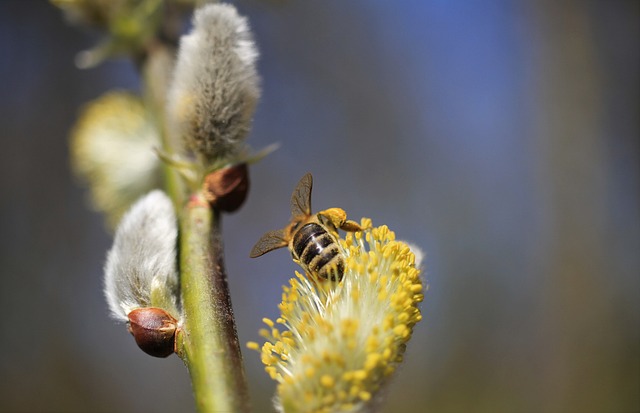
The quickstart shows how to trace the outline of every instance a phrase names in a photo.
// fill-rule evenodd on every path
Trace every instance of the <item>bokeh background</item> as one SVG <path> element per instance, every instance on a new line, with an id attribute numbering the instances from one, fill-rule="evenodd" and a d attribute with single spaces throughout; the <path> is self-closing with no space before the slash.
<path id="1" fill-rule="evenodd" d="M 422 307 L 424 320 L 417 326 L 403 366 L 390 386 L 386 412 L 640 412 L 640 192 L 639 154 L 640 2 L 632 0 L 590 1 L 392 1 L 370 0 L 305 2 L 242 0 L 236 4 L 250 19 L 262 56 L 259 64 L 264 92 L 248 142 L 256 149 L 278 141 L 282 148 L 252 168 L 252 191 L 244 208 L 224 220 L 226 259 L 241 342 L 256 340 L 261 317 L 276 317 L 281 288 L 296 268 L 284 250 L 250 261 L 248 252 L 261 233 L 281 226 L 289 218 L 288 199 L 295 182 L 308 170 L 315 176 L 314 209 L 341 205 L 353 217 L 368 216 L 425 249 L 428 292 Z M 87 194 L 70 173 L 67 135 L 82 104 L 113 88 L 139 89 L 138 75 L 129 60 L 114 60 L 89 71 L 74 68 L 73 57 L 99 40 L 97 33 L 68 26 L 54 6 L 38 0 L 0 0 L 0 412 L 181 412 L 194 410 L 188 375 L 178 358 L 154 359 L 140 352 L 123 326 L 109 320 L 101 289 L 102 265 L 112 239 L 99 214 L 87 208 Z M 257 352 L 243 350 L 255 412 L 269 412 L 274 385 L 263 371 Z"/>

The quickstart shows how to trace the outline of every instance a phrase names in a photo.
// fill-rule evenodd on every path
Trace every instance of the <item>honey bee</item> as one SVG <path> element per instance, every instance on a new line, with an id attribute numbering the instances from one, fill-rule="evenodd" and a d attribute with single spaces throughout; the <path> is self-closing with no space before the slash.
<path id="1" fill-rule="evenodd" d="M 289 224 L 283 229 L 268 232 L 261 237 L 251 251 L 250 257 L 254 258 L 276 249 L 288 246 L 293 258 L 305 271 L 321 280 L 341 281 L 344 275 L 345 265 L 344 257 L 340 252 L 336 236 L 338 228 L 351 232 L 364 230 L 357 222 L 346 219 L 346 212 L 339 208 L 330 208 L 315 214 L 311 213 L 312 174 L 307 173 L 300 180 L 294 190 L 290 201 L 292 217 Z"/>

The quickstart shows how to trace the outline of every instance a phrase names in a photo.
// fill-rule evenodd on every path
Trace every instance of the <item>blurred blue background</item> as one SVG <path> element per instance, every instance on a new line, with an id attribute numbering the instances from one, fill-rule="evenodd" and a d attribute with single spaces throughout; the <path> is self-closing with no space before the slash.
<path id="1" fill-rule="evenodd" d="M 252 189 L 245 207 L 224 219 L 226 261 L 241 342 L 256 340 L 262 316 L 276 317 L 281 287 L 296 269 L 285 250 L 250 261 L 248 251 L 262 233 L 287 223 L 289 195 L 298 179 L 309 170 L 315 175 L 314 210 L 340 205 L 354 218 L 366 216 L 395 230 L 398 237 L 420 245 L 426 253 L 425 274 L 429 289 L 422 307 L 424 317 L 407 349 L 406 361 L 390 386 L 384 412 L 640 412 L 640 93 L 640 1 L 621 1 L 327 1 L 317 2 L 245 0 L 236 3 L 241 13 L 249 16 L 261 54 L 259 66 L 264 90 L 249 142 L 256 149 L 278 141 L 282 148 L 252 168 Z M 82 104 L 113 88 L 139 89 L 138 75 L 129 60 L 115 60 L 88 71 L 73 66 L 74 55 L 97 42 L 97 33 L 68 26 L 59 11 L 43 0 L 1 0 L 0 5 L 0 274 L 0 412 L 170 412 L 195 410 L 187 372 L 177 357 L 158 360 L 141 353 L 123 326 L 110 321 L 101 289 L 102 265 L 111 240 L 100 215 L 87 208 L 86 192 L 70 173 L 67 136 Z M 244 349 L 244 353 L 255 412 L 268 412 L 275 385 L 264 372 L 257 353 Z"/>

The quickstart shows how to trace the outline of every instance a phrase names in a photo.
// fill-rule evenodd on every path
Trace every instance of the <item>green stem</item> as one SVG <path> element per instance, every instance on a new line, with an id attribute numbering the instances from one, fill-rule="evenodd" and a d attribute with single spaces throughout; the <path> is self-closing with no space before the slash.
<path id="1" fill-rule="evenodd" d="M 222 257 L 222 250 L 218 217 L 200 194 L 194 194 L 182 213 L 180 246 L 181 288 L 183 315 L 183 322 L 178 333 L 177 342 L 177 352 L 189 369 L 198 410 L 203 413 L 224 412 L 249 412 L 249 404 L 247 386 Z"/>
<path id="2" fill-rule="evenodd" d="M 179 152 L 179 143 L 172 140 L 168 129 L 165 110 L 167 90 L 169 85 L 174 65 L 175 48 L 159 42 L 149 44 L 146 54 L 146 58 L 142 64 L 143 94 L 146 105 L 160 133 L 161 141 L 161 150 L 166 153 L 172 155 Z M 179 208 L 184 205 L 185 190 L 178 172 L 165 162 L 161 162 L 164 176 L 165 190 L 174 202 L 174 207 Z"/>

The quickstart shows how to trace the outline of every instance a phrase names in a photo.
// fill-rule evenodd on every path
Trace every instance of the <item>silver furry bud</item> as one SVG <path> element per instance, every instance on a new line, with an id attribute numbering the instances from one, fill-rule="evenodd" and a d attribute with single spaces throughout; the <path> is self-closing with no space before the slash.
<path id="1" fill-rule="evenodd" d="M 172 132 L 185 139 L 190 149 L 209 160 L 233 157 L 243 148 L 243 141 L 249 131 L 255 107 L 260 94 L 258 76 L 254 65 L 258 55 L 247 21 L 231 5 L 215 4 L 206 6 L 195 11 L 192 31 L 181 38 L 177 63 L 168 99 L 168 112 L 171 122 Z"/>
<path id="2" fill-rule="evenodd" d="M 128 321 L 128 313 L 137 308 L 152 307 L 160 307 L 175 314 L 177 313 L 177 303 L 178 277 L 176 265 L 177 256 L 176 245 L 178 232 L 175 212 L 171 201 L 163 191 L 155 190 L 146 195 L 135 203 L 122 219 L 117 229 L 113 245 L 107 256 L 105 268 L 105 294 L 113 317 L 122 321 Z"/>

